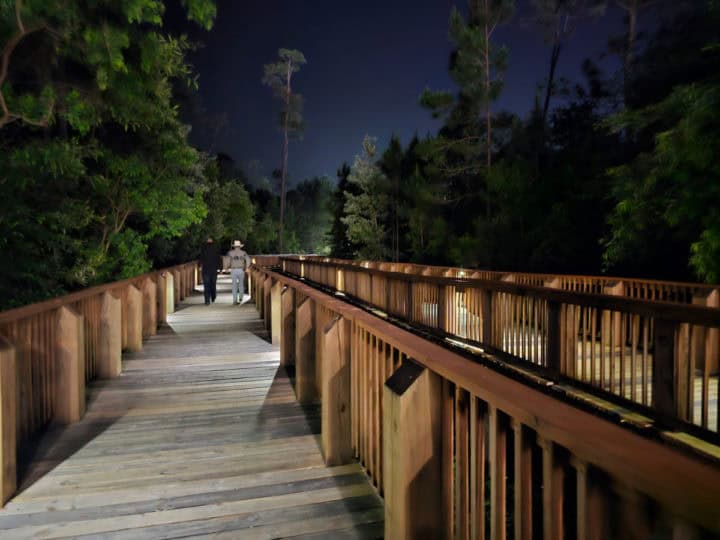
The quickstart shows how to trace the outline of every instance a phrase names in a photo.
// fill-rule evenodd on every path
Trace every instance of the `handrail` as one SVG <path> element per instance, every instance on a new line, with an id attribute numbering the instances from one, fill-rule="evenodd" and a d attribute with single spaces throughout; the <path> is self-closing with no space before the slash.
<path id="1" fill-rule="evenodd" d="M 121 350 L 136 351 L 141 349 L 143 338 L 154 335 L 180 300 L 191 293 L 198 281 L 197 262 L 193 261 L 122 280 L 89 288 L 45 301 L 13 309 L 0 313 L 0 426 L 3 444 L 0 453 L 0 506 L 14 493 L 16 485 L 17 450 L 25 447 L 52 422 L 71 423 L 79 421 L 85 412 L 85 384 L 92 379 L 115 377 L 121 372 Z"/>
<path id="2" fill-rule="evenodd" d="M 252 295 L 274 343 L 280 344 L 281 364 L 295 366 L 297 395 L 302 404 L 319 398 L 322 405 L 321 444 L 327 465 L 338 465 L 358 458 L 385 501 L 387 538 L 478 538 L 489 520 L 490 538 L 506 538 L 508 522 L 512 523 L 517 537 L 530 538 L 540 515 L 544 538 L 562 538 L 569 522 L 578 528 L 567 536 L 634 538 L 637 531 L 652 530 L 659 535 L 693 537 L 703 530 L 720 533 L 716 502 L 720 496 L 720 469 L 716 459 L 710 462 L 672 444 L 673 433 L 627 429 L 616 419 L 599 416 L 557 397 L 548 386 L 519 381 L 399 327 L 345 300 L 357 293 L 377 297 L 390 291 L 390 308 L 399 307 L 401 298 L 421 299 L 398 289 L 388 273 L 363 274 L 361 269 L 332 269 L 304 261 L 304 282 L 291 274 L 287 264 L 283 274 L 257 266 L 251 269 Z M 430 282 L 412 282 L 413 286 L 450 290 L 455 286 L 434 280 Z M 326 280 L 338 284 L 325 291 L 310 286 L 323 271 Z M 505 288 L 491 297 L 496 303 L 502 295 L 514 295 Z M 512 489 L 512 521 L 506 504 Z M 498 316 L 503 310 L 492 309 L 484 315 Z"/>
<path id="3" fill-rule="evenodd" d="M 608 291 L 609 294 L 634 298 L 687 304 L 708 302 L 709 307 L 720 307 L 720 286 L 709 284 L 611 276 L 603 276 L 495 271 L 443 266 L 422 265 L 414 263 L 398 263 L 346 260 L 312 255 L 288 257 L 298 260 L 307 260 L 328 262 L 334 264 L 347 264 L 375 269 L 397 271 L 402 268 L 402 272 L 447 277 L 476 277 L 485 279 L 509 281 L 521 284 L 540 286 L 555 282 L 554 287 L 571 291 L 597 293 Z"/>
<path id="4" fill-rule="evenodd" d="M 718 432 L 717 384 L 720 377 L 720 310 L 708 307 L 630 298 L 605 294 L 593 294 L 520 284 L 510 281 L 473 278 L 442 277 L 376 269 L 341 261 L 335 262 L 317 258 L 283 257 L 282 266 L 286 272 L 341 292 L 399 319 L 481 347 L 488 348 L 545 370 L 555 379 L 567 379 L 608 397 L 631 402 L 651 410 L 655 416 L 669 422 L 682 421 L 701 435 Z"/>

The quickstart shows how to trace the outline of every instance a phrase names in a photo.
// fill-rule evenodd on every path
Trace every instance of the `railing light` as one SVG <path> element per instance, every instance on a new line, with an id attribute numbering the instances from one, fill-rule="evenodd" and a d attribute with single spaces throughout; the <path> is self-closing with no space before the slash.
<path id="1" fill-rule="evenodd" d="M 459 271 L 458 273 L 458 277 L 462 278 L 465 277 L 465 272 L 463 271 Z"/>

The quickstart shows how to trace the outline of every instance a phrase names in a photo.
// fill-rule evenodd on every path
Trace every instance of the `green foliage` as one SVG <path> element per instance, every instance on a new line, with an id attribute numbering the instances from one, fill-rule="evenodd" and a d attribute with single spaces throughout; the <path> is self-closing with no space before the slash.
<path id="1" fill-rule="evenodd" d="M 173 84 L 194 85 L 191 70 L 184 57 L 190 46 L 186 38 L 162 34 L 164 2 L 156 0 L 137 0 L 78 2 L 29 1 L 0 3 L 0 46 L 9 61 L 0 81 L 0 184 L 2 188 L 0 230 L 3 252 L 15 254 L 14 264 L 4 263 L 0 270 L 0 291 L 7 306 L 79 286 L 136 274 L 153 266 L 147 249 L 158 240 L 176 238 L 206 217 L 204 178 L 200 156 L 187 142 L 188 129 L 181 125 L 173 98 Z M 209 28 L 216 9 L 211 0 L 185 1 L 189 17 Z"/>
<path id="2" fill-rule="evenodd" d="M 382 187 L 386 179 L 378 166 L 375 162 L 377 149 L 375 140 L 367 135 L 363 141 L 362 153 L 356 156 L 347 182 L 355 187 L 357 194 L 346 192 L 345 215 L 341 220 L 347 227 L 347 236 L 350 241 L 360 245 L 357 254 L 360 258 L 376 260 L 383 260 L 389 253 L 384 241 L 387 231 L 383 222 L 386 203 Z"/>
<path id="3" fill-rule="evenodd" d="M 615 196 L 618 202 L 610 218 L 612 233 L 607 243 L 605 258 L 608 263 L 614 263 L 640 252 L 657 230 L 665 230 L 689 243 L 690 264 L 699 277 L 713 283 L 720 281 L 720 218 L 717 211 L 720 197 L 720 81 L 715 81 L 679 86 L 664 100 L 654 105 L 616 117 L 612 122 L 617 128 L 643 129 L 661 121 L 668 124 L 667 128 L 657 133 L 653 152 L 639 155 L 632 163 L 612 169 L 611 173 L 615 181 Z"/>

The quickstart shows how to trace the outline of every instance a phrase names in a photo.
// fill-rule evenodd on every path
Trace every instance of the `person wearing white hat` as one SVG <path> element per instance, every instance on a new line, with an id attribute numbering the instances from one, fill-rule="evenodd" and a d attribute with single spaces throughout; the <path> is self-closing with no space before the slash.
<path id="1" fill-rule="evenodd" d="M 245 270 L 252 264 L 249 255 L 241 248 L 245 245 L 239 240 L 234 240 L 232 244 L 232 248 L 227 254 L 230 261 L 231 276 L 232 282 L 233 305 L 242 303 L 244 292 L 244 280 Z"/>

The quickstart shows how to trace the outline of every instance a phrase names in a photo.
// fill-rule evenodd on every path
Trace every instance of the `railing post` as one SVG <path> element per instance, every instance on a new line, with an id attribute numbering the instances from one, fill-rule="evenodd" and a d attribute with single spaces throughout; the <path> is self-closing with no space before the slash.
<path id="1" fill-rule="evenodd" d="M 109 292 L 104 292 L 102 299 L 100 333 L 98 356 L 98 376 L 101 378 L 112 378 L 118 376 L 121 371 L 122 339 L 121 338 L 121 300 L 115 297 Z"/>
<path id="2" fill-rule="evenodd" d="M 321 431 L 322 447 L 326 465 L 330 466 L 346 464 L 351 462 L 353 458 L 353 452 L 351 436 L 350 377 L 350 358 L 351 334 L 350 321 L 338 316 L 323 331 L 322 380 Z"/>
<path id="3" fill-rule="evenodd" d="M 156 275 L 157 311 L 158 326 L 160 326 L 167 323 L 167 286 L 165 273 L 159 273 Z"/>
<path id="4" fill-rule="evenodd" d="M 306 298 L 298 307 L 296 313 L 295 353 L 296 373 L 296 388 L 297 398 L 300 404 L 307 404 L 313 402 L 317 397 L 317 391 L 315 383 L 315 334 L 314 303 L 310 298 Z"/>
<path id="5" fill-rule="evenodd" d="M 481 341 L 487 345 L 491 346 L 494 345 L 493 341 L 492 330 L 493 318 L 492 320 L 493 310 L 492 302 L 493 298 L 493 292 L 489 289 L 481 289 L 480 293 L 481 295 L 481 320 L 482 328 Z"/>
<path id="6" fill-rule="evenodd" d="M 273 281 L 270 291 L 271 300 L 270 313 L 271 317 L 270 322 L 271 341 L 273 345 L 280 345 L 281 337 L 281 322 L 282 318 L 281 307 L 281 292 L 282 284 L 278 281 Z"/>
<path id="7" fill-rule="evenodd" d="M 676 392 L 677 384 L 677 376 L 675 362 L 675 336 L 678 325 L 674 322 L 656 318 L 654 324 L 652 393 L 653 409 L 666 418 L 673 418 L 677 416 L 679 400 Z"/>
<path id="8" fill-rule="evenodd" d="M 296 323 L 295 300 L 295 291 L 290 287 L 286 286 L 282 288 L 281 299 L 281 310 L 282 326 L 280 344 L 281 348 L 280 355 L 280 362 L 282 366 L 295 365 L 295 331 Z"/>
<path id="9" fill-rule="evenodd" d="M 437 321 L 438 329 L 445 331 L 447 331 L 448 327 L 447 322 L 447 287 L 443 285 L 438 285 L 438 298 Z"/>
<path id="10" fill-rule="evenodd" d="M 382 457 L 383 461 L 385 506 L 385 539 L 443 538 L 445 517 L 439 509 L 443 507 L 441 484 L 442 472 L 442 387 L 440 377 L 415 363 L 407 360 L 384 384 L 383 439 Z"/>
<path id="11" fill-rule="evenodd" d="M 142 290 L 143 298 L 143 336 L 146 337 L 152 336 L 157 334 L 157 287 L 154 281 L 148 277 L 144 282 Z"/>
<path id="12" fill-rule="evenodd" d="M 613 340 L 611 344 L 613 348 L 623 346 L 624 340 L 623 329 L 621 323 L 621 313 L 617 312 L 613 312 L 609 318 L 609 322 L 612 326 L 612 332 Z M 621 297 L 625 295 L 625 286 L 621 280 L 603 288 L 603 293 L 606 295 L 616 296 Z M 609 329 L 603 332 L 604 335 L 609 335 Z"/>
<path id="13" fill-rule="evenodd" d="M 183 297 L 182 294 L 182 275 L 180 271 L 175 269 L 171 272 L 173 273 L 174 297 L 174 302 L 173 311 L 180 303 Z"/>
<path id="14" fill-rule="evenodd" d="M 17 489 L 17 369 L 15 348 L 0 335 L 0 470 L 0 509 L 10 499 Z"/>
<path id="15" fill-rule="evenodd" d="M 56 347 L 57 379 L 55 399 L 55 418 L 59 423 L 68 424 L 77 422 L 85 415 L 85 357 L 83 317 L 64 305 L 57 310 L 57 338 Z"/>
<path id="16" fill-rule="evenodd" d="M 265 327 L 270 333 L 271 330 L 271 295 L 272 279 L 267 275 L 263 283 L 263 316 Z"/>
<path id="17" fill-rule="evenodd" d="M 562 348 L 563 346 L 561 328 L 562 328 L 561 319 L 561 305 L 559 302 L 548 300 L 547 305 L 548 312 L 547 329 L 546 367 L 555 374 L 560 374 L 562 370 Z"/>
<path id="18" fill-rule="evenodd" d="M 130 352 L 139 352 L 142 348 L 143 309 L 142 294 L 138 288 L 133 285 L 128 285 L 127 290 L 127 350 Z"/>

